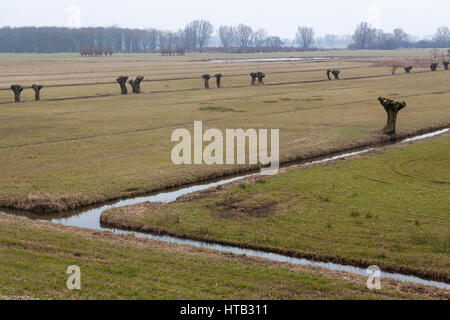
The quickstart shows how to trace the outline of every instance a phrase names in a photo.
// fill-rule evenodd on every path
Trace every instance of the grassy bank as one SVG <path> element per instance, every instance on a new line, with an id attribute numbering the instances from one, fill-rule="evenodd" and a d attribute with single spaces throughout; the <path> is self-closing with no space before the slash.
<path id="1" fill-rule="evenodd" d="M 36 299 L 367 299 L 412 299 L 447 298 L 448 293 L 444 290 L 383 280 L 383 288 L 376 292 L 368 290 L 365 285 L 365 278 L 331 271 L 268 262 L 256 259 L 216 253 L 209 251 L 123 236 L 117 236 L 107 233 L 90 231 L 47 224 L 0 216 L 0 299 L 24 297 Z M 81 270 L 81 290 L 69 291 L 66 286 L 67 275 L 66 271 L 69 265 L 78 265 Z"/>
<path id="2" fill-rule="evenodd" d="M 450 279 L 449 241 L 450 227 L 448 195 L 450 180 L 450 135 L 432 140 L 398 148 L 370 156 L 339 162 L 334 165 L 292 170 L 275 177 L 259 179 L 252 183 L 217 189 L 170 204 L 145 204 L 113 209 L 102 214 L 102 223 L 112 226 L 157 232 L 278 252 L 296 256 L 347 263 L 363 266 L 376 264 L 384 270 L 398 271 L 446 281 Z"/>

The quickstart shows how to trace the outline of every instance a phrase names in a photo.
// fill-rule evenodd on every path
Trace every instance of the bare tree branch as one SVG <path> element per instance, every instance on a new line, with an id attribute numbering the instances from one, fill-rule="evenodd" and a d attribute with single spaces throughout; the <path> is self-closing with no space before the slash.
<path id="1" fill-rule="evenodd" d="M 253 32 L 252 27 L 241 24 L 236 28 L 235 33 L 236 37 L 241 47 L 246 48 L 251 46 Z"/>
<path id="2" fill-rule="evenodd" d="M 309 48 L 314 42 L 314 33 L 313 28 L 309 27 L 299 27 L 296 36 L 296 42 L 303 48 Z"/>
<path id="3" fill-rule="evenodd" d="M 231 46 L 235 39 L 235 30 L 233 27 L 229 26 L 221 26 L 219 29 L 219 36 L 222 43 L 225 48 L 229 48 Z"/>

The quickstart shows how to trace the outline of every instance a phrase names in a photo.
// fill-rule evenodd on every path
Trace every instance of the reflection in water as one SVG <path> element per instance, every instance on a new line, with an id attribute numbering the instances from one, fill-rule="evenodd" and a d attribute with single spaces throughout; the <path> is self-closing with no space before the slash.
<path id="1" fill-rule="evenodd" d="M 223 59 L 209 60 L 209 62 L 266 62 L 287 61 L 317 61 L 333 59 L 338 59 L 338 57 L 289 57 L 285 58 L 253 58 L 231 59 Z"/>
<path id="2" fill-rule="evenodd" d="M 367 276 L 366 269 L 351 266 L 332 263 L 318 262 L 305 259 L 294 258 L 277 254 L 228 246 L 177 238 L 169 236 L 159 236 L 137 232 L 132 232 L 102 227 L 100 224 L 100 217 L 102 212 L 109 209 L 135 204 L 150 202 L 157 202 L 168 203 L 174 201 L 180 196 L 195 192 L 202 191 L 214 187 L 256 175 L 256 173 L 221 180 L 216 182 L 191 186 L 168 192 L 163 192 L 152 195 L 123 200 L 115 202 L 98 207 L 53 215 L 40 215 L 27 212 L 18 212 L 10 211 L 0 212 L 0 214 L 17 215 L 33 219 L 45 221 L 51 221 L 52 223 L 97 230 L 108 231 L 118 234 L 133 234 L 136 236 L 172 243 L 187 245 L 224 252 L 255 257 L 301 265 L 318 266 L 333 270 L 344 271 Z M 382 272 L 382 277 L 403 281 L 428 285 L 443 288 L 450 289 L 450 285 L 442 282 L 424 280 L 414 276 L 403 275 L 396 273 L 386 273 Z M 363 150 L 347 153 L 343 153 L 335 156 L 309 162 L 305 164 L 313 164 L 325 162 L 356 155 L 371 151 L 374 148 L 368 148 Z M 449 131 L 449 128 L 403 140 L 399 142 L 413 141 L 438 135 Z"/>

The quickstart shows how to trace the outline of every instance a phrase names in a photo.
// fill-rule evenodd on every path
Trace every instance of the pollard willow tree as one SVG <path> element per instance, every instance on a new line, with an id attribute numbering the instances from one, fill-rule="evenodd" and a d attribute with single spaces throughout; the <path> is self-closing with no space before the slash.
<path id="1" fill-rule="evenodd" d="M 412 66 L 408 66 L 404 68 L 405 72 L 406 73 L 410 73 L 413 68 Z"/>
<path id="2" fill-rule="evenodd" d="M 328 80 L 332 81 L 330 80 L 332 80 L 330 76 L 331 72 L 331 71 L 329 68 L 326 72 Z"/>
<path id="3" fill-rule="evenodd" d="M 395 101 L 392 99 L 381 97 L 377 98 L 385 110 L 387 114 L 387 122 L 385 127 L 382 131 L 386 134 L 392 135 L 390 134 L 395 134 L 396 130 L 396 124 L 398 112 L 402 109 L 406 107 L 406 102 L 404 101 Z"/>
<path id="4" fill-rule="evenodd" d="M 203 75 L 202 76 L 202 77 L 204 81 L 204 83 L 205 89 L 209 89 L 209 84 L 210 74 L 205 74 Z"/>
<path id="5" fill-rule="evenodd" d="M 449 70 L 449 66 L 450 62 L 449 61 L 445 61 L 443 62 L 444 68 L 447 72 Z"/>
<path id="6" fill-rule="evenodd" d="M 116 80 L 119 84 L 121 89 L 121 93 L 122 95 L 126 95 L 128 92 L 128 90 L 126 86 L 126 83 L 128 79 L 128 76 L 121 76 L 116 79 Z"/>
<path id="7" fill-rule="evenodd" d="M 14 101 L 16 102 L 20 102 L 20 99 L 21 93 L 24 89 L 25 88 L 20 85 L 11 85 L 11 89 L 14 93 Z"/>
<path id="8" fill-rule="evenodd" d="M 338 80 L 339 80 L 339 78 L 340 70 L 333 70 L 332 73 L 335 79 Z"/>
<path id="9" fill-rule="evenodd" d="M 438 63 L 432 63 L 430 66 L 431 71 L 437 71 Z"/>
<path id="10" fill-rule="evenodd" d="M 217 88 L 221 88 L 221 82 L 222 74 L 220 73 L 216 74 L 215 73 L 216 81 L 216 86 Z"/>
<path id="11" fill-rule="evenodd" d="M 141 83 L 144 79 L 144 77 L 142 76 L 137 76 L 135 80 L 131 79 L 129 80 L 129 84 L 131 85 L 133 93 L 139 94 L 140 92 L 141 94 L 141 89 L 140 87 Z"/>
<path id="12" fill-rule="evenodd" d="M 40 92 L 43 87 L 42 85 L 38 85 L 34 84 L 33 83 L 32 88 L 35 92 L 35 99 L 36 101 L 40 101 Z"/>
<path id="13" fill-rule="evenodd" d="M 265 78 L 265 74 L 262 72 L 258 72 L 257 75 L 259 85 L 264 85 L 263 79 Z"/>
<path id="14" fill-rule="evenodd" d="M 256 80 L 258 76 L 258 74 L 254 72 L 252 72 L 251 74 L 250 72 L 251 80 L 251 84 L 252 86 L 256 85 Z"/>

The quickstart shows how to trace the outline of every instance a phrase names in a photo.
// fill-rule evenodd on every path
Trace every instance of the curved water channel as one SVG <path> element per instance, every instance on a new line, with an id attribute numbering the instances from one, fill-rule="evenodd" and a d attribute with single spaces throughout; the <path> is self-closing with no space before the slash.
<path id="1" fill-rule="evenodd" d="M 36 220 L 46 221 L 67 226 L 71 226 L 103 231 L 108 231 L 117 234 L 132 234 L 136 236 L 165 242 L 191 246 L 240 255 L 243 255 L 299 265 L 313 266 L 322 267 L 327 269 L 348 272 L 364 276 L 369 276 L 366 269 L 348 265 L 344 265 L 328 262 L 321 262 L 298 258 L 291 257 L 273 253 L 205 242 L 186 239 L 182 239 L 170 236 L 162 236 L 130 231 L 126 231 L 104 227 L 100 226 L 100 217 L 102 212 L 108 209 L 147 202 L 157 202 L 168 203 L 174 201 L 180 196 L 195 192 L 204 190 L 259 174 L 255 173 L 225 179 L 215 182 L 195 185 L 172 191 L 163 192 L 152 195 L 123 200 L 97 207 L 64 214 L 62 218 L 60 213 L 57 218 L 48 217 L 27 212 L 18 212 L 10 211 L 0 212 L 1 214 L 21 216 Z M 433 286 L 440 288 L 450 289 L 450 284 L 442 282 L 422 279 L 418 277 L 396 273 L 382 272 L 382 277 L 407 282 Z M 304 164 L 315 164 L 352 156 L 369 152 L 376 148 L 367 148 L 362 150 L 349 153 L 344 153 L 331 157 L 308 162 Z M 399 142 L 408 142 L 435 136 L 448 132 L 450 128 L 444 129 L 402 140 Z"/>

